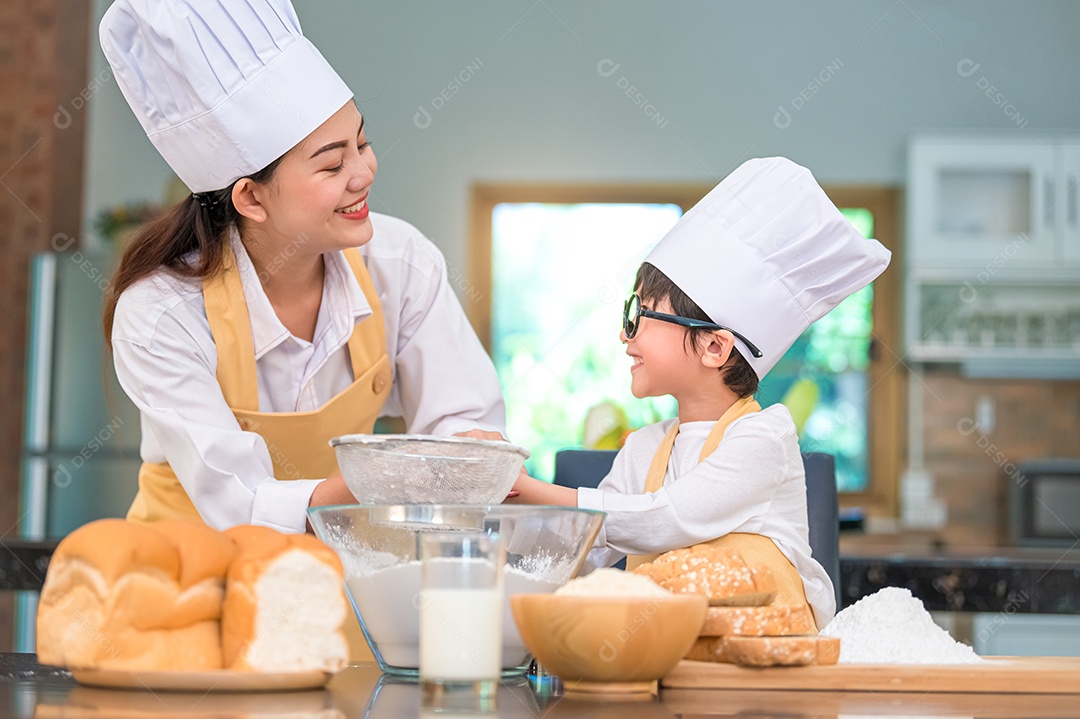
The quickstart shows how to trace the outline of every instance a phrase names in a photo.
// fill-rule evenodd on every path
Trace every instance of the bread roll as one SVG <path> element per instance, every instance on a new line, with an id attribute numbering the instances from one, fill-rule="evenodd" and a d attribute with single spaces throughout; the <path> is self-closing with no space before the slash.
<path id="1" fill-rule="evenodd" d="M 108 630 L 112 653 L 107 658 L 103 658 L 95 665 L 71 664 L 76 667 L 137 671 L 209 671 L 222 669 L 220 637 L 220 624 L 216 621 L 203 621 L 185 627 L 151 630 L 137 630 L 131 627 L 120 626 L 119 621 Z"/>
<path id="2" fill-rule="evenodd" d="M 837 664 L 839 656 L 840 641 L 836 638 L 814 635 L 796 635 L 792 636 L 764 636 L 760 637 L 732 636 L 710 638 L 700 637 L 685 658 L 693 660 L 732 663 L 749 667 L 796 666 Z"/>
<path id="3" fill-rule="evenodd" d="M 179 553 L 170 540 L 146 527 L 113 519 L 90 523 L 78 529 L 62 541 L 52 557 L 39 602 L 37 621 L 37 652 L 42 663 L 62 666 L 119 668 L 152 659 L 143 656 L 151 644 L 127 641 L 128 634 L 164 629 L 167 624 L 179 593 Z"/>
<path id="4" fill-rule="evenodd" d="M 662 586 L 674 592 L 702 594 L 708 598 L 711 606 L 764 606 L 775 598 L 777 590 L 775 580 L 769 567 L 749 566 L 738 553 L 702 544 L 668 552 L 659 556 L 656 560 L 639 566 L 634 571 L 649 577 Z"/>
<path id="5" fill-rule="evenodd" d="M 738 607 L 720 606 L 710 607 L 707 611 L 705 623 L 700 634 L 704 637 L 733 636 L 769 636 L 817 634 L 816 626 L 810 609 L 806 606 L 772 604 L 767 606 L 755 607 Z"/>
<path id="6" fill-rule="evenodd" d="M 224 597 L 226 573 L 238 550 L 235 542 L 227 535 L 216 531 L 202 523 L 189 520 L 167 520 L 150 525 L 152 529 L 170 539 L 176 547 L 180 558 L 179 591 L 170 619 L 165 623 L 166 627 L 184 627 L 201 622 L 219 620 Z"/>
<path id="7" fill-rule="evenodd" d="M 242 527 L 225 532 L 238 544 L 239 553 L 229 568 L 222 617 L 222 648 L 224 665 L 231 669 L 276 672 L 320 670 L 336 671 L 344 667 L 348 656 L 348 647 L 341 627 L 349 612 L 343 589 L 344 571 L 336 553 L 314 538 L 306 535 L 282 535 L 266 528 Z"/>

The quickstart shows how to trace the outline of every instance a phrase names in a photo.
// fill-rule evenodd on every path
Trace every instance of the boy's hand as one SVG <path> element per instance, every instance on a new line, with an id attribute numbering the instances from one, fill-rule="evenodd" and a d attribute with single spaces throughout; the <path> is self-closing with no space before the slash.
<path id="1" fill-rule="evenodd" d="M 505 502 L 513 504 L 532 504 L 577 507 L 577 490 L 566 487 L 558 486 L 530 477 L 523 469 L 512 489 L 520 494 L 515 497 L 508 497 Z"/>

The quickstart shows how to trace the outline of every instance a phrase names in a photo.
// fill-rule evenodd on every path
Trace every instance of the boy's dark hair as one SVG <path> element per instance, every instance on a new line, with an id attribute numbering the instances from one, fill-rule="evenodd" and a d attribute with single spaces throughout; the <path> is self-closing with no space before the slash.
<path id="1" fill-rule="evenodd" d="M 667 298 L 673 314 L 684 317 L 710 322 L 714 321 L 672 281 L 662 272 L 650 263 L 644 262 L 639 269 L 635 283 L 636 290 L 643 302 L 655 305 Z M 741 398 L 753 395 L 757 391 L 759 382 L 757 375 L 737 348 L 733 348 L 728 361 L 720 370 L 726 385 Z M 700 339 L 712 331 L 702 328 L 687 328 L 685 338 L 687 352 L 693 351 Z"/>

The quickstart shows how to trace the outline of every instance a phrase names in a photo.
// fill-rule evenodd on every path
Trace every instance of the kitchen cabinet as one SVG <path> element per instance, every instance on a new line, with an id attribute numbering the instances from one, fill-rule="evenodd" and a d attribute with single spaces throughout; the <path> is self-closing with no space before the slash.
<path id="1" fill-rule="evenodd" d="M 1066 263 L 1080 263 L 1080 141 L 1065 144 L 1062 152 L 1063 160 L 1061 179 L 1064 198 L 1059 207 L 1059 212 L 1062 217 L 1061 254 Z"/>
<path id="2" fill-rule="evenodd" d="M 955 362 L 964 364 L 969 375 L 994 376 L 1080 377 L 1080 146 L 1080 137 L 1041 137 L 1013 133 L 1000 135 L 918 135 L 911 140 L 909 151 L 904 326 L 906 352 L 913 361 Z"/>
<path id="3" fill-rule="evenodd" d="M 934 362 L 976 362 L 981 361 L 1032 362 L 1031 368 L 1080 364 L 1080 279 L 1048 273 L 1042 280 L 1012 280 L 1007 278 L 965 279 L 946 271 L 911 271 L 906 283 L 905 312 L 905 338 L 909 357 L 915 361 Z"/>
<path id="4" fill-rule="evenodd" d="M 1052 262 L 1057 250 L 1058 217 L 1056 197 L 1057 178 L 1060 162 L 1056 162 L 1057 148 L 1033 141 L 1024 142 L 954 137 L 922 137 L 912 140 L 909 157 L 909 255 L 911 267 L 949 267 L 978 269 L 992 262 L 998 254 L 1007 253 L 1008 260 L 1018 266 L 1034 267 Z"/>

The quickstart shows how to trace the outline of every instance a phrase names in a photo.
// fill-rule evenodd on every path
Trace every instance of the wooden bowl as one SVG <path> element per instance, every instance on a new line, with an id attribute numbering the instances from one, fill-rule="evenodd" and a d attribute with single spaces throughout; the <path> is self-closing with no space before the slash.
<path id="1" fill-rule="evenodd" d="M 674 667 L 693 645 L 704 623 L 708 603 L 703 595 L 673 595 L 669 597 L 627 597 L 563 596 L 551 594 L 524 594 L 511 597 L 511 608 L 519 632 L 526 646 L 543 666 L 566 682 L 566 690 L 582 692 L 655 692 L 655 682 Z"/>

